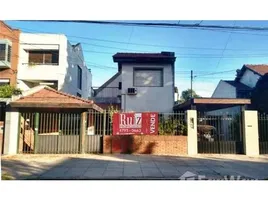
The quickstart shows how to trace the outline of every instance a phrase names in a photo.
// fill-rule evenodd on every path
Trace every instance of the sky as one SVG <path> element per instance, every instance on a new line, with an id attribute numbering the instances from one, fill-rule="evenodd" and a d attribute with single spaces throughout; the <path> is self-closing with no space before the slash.
<path id="1" fill-rule="evenodd" d="M 203 30 L 176 28 L 160 28 L 129 26 L 72 23 L 42 22 L 36 22 L 4 21 L 13 28 L 19 28 L 22 32 L 31 33 L 50 33 L 65 34 L 70 42 L 74 44 L 81 42 L 85 60 L 92 73 L 92 85 L 96 87 L 100 86 L 117 72 L 117 63 L 113 62 L 112 56 L 118 52 L 153 52 L 170 51 L 175 52 L 176 57 L 175 68 L 175 86 L 177 86 L 180 94 L 184 90 L 190 88 L 190 71 L 193 70 L 194 77 L 193 88 L 198 94 L 204 97 L 210 97 L 220 80 L 233 80 L 236 74 L 235 70 L 240 68 L 245 64 L 268 64 L 268 32 L 244 31 L 239 33 L 228 30 Z M 161 22 L 186 24 L 192 24 L 201 23 L 201 25 L 252 26 L 259 27 L 268 27 L 268 21 L 204 21 L 200 20 L 192 21 L 187 21 L 174 20 L 170 21 L 148 21 L 151 22 Z M 147 21 L 133 21 L 136 22 L 149 22 Z"/>

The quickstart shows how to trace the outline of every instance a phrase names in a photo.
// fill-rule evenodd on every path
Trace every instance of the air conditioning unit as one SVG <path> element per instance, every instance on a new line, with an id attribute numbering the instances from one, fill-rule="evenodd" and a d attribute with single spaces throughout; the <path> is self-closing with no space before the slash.
<path id="1" fill-rule="evenodd" d="M 128 88 L 127 93 L 127 94 L 132 95 L 136 95 L 137 93 L 137 89 L 135 88 Z"/>

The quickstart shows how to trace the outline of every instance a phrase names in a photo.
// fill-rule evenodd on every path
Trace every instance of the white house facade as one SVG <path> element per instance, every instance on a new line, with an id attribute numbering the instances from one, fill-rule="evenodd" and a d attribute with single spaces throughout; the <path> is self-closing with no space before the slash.
<path id="1" fill-rule="evenodd" d="M 17 82 L 18 87 L 24 91 L 39 85 L 47 85 L 61 91 L 77 96 L 88 99 L 91 95 L 92 77 L 91 72 L 87 67 L 84 61 L 83 51 L 80 43 L 73 45 L 70 44 L 65 35 L 57 34 L 35 34 L 21 33 L 20 38 L 19 58 Z"/>
<path id="2" fill-rule="evenodd" d="M 162 52 L 160 53 L 118 53 L 113 56 L 114 62 L 118 62 L 118 73 L 115 75 L 98 89 L 95 94 L 95 102 L 103 104 L 106 98 L 106 103 L 112 103 L 111 98 L 112 96 L 114 99 L 113 103 L 117 102 L 122 111 L 129 112 L 172 112 L 174 104 L 174 69 L 175 57 L 173 52 Z M 113 88 L 114 88 L 112 94 L 107 92 Z M 100 102 L 100 97 L 106 97 L 102 98 L 102 102 Z"/>
<path id="3" fill-rule="evenodd" d="M 249 98 L 251 97 L 251 93 L 258 81 L 264 74 L 268 73 L 268 65 L 244 65 L 241 70 L 237 70 L 237 74 L 235 80 L 221 80 L 217 86 L 212 96 L 212 98 Z"/>

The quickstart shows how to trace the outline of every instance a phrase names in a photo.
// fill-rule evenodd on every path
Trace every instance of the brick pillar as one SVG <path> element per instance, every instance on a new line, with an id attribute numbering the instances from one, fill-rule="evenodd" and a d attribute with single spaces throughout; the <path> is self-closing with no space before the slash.
<path id="1" fill-rule="evenodd" d="M 196 110 L 187 110 L 187 129 L 188 133 L 187 140 L 188 155 L 196 155 L 198 153 L 197 136 L 197 114 Z"/>
<path id="2" fill-rule="evenodd" d="M 258 122 L 258 112 L 256 111 L 243 111 L 243 133 L 244 151 L 247 156 L 258 156 L 259 154 L 259 141 Z"/>

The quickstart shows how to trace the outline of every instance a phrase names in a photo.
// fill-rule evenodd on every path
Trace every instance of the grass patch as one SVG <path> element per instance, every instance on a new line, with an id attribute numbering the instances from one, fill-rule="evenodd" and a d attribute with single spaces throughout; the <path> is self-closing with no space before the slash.
<path id="1" fill-rule="evenodd" d="M 2 174 L 1 176 L 1 180 L 13 180 L 13 177 L 7 174 Z"/>

